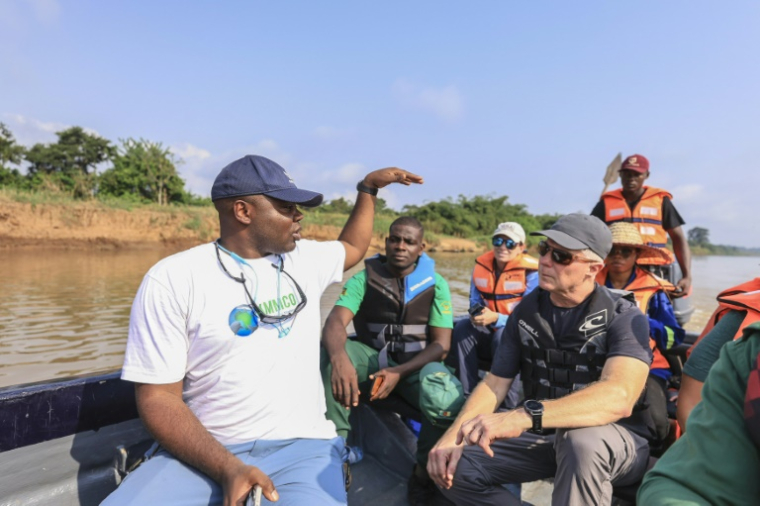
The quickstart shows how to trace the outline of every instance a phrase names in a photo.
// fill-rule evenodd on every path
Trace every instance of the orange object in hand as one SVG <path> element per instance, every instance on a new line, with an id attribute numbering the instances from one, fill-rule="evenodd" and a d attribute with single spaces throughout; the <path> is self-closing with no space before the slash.
<path id="1" fill-rule="evenodd" d="M 384 381 L 384 376 L 376 376 L 371 390 L 371 397 L 375 397 Z"/>

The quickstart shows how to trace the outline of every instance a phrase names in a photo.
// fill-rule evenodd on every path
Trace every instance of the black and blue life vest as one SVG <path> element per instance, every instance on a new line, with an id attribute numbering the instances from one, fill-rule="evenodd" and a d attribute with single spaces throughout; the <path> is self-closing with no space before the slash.
<path id="1" fill-rule="evenodd" d="M 413 272 L 402 278 L 395 277 L 386 267 L 386 258 L 379 254 L 365 260 L 366 274 L 366 291 L 362 302 L 353 320 L 358 340 L 363 343 L 381 352 L 380 359 L 381 367 L 387 367 L 387 356 L 390 354 L 394 361 L 400 364 L 409 360 L 426 346 L 428 341 L 428 322 L 435 293 L 435 261 L 424 253 L 420 257 Z"/>
<path id="2" fill-rule="evenodd" d="M 570 334 L 561 336 L 562 342 L 576 343 L 569 348 L 560 348 L 550 325 L 541 315 L 540 304 L 548 303 L 548 297 L 541 298 L 542 289 L 536 289 L 526 296 L 510 318 L 517 318 L 521 350 L 521 377 L 526 399 L 557 399 L 579 390 L 600 379 L 609 349 L 607 340 L 609 328 L 621 304 L 636 304 L 632 292 L 608 289 L 597 284 L 582 319 L 572 326 Z M 617 422 L 652 442 L 657 440 L 656 427 L 643 393 L 635 406 L 631 416 Z"/>

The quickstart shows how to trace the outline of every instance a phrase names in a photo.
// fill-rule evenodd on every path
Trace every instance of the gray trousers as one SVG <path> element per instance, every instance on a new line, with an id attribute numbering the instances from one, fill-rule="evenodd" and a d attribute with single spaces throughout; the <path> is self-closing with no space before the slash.
<path id="1" fill-rule="evenodd" d="M 541 436 L 526 432 L 517 438 L 496 441 L 490 446 L 495 454 L 492 459 L 478 446 L 467 446 L 455 472 L 453 488 L 443 491 L 444 495 L 458 506 L 471 505 L 497 505 L 520 506 L 520 501 L 501 485 L 507 483 L 521 483 L 554 477 L 553 505 L 585 506 L 594 505 L 610 505 L 612 497 L 612 487 L 634 484 L 643 477 L 648 464 L 649 446 L 645 439 L 616 424 L 597 427 L 557 430 L 556 434 Z"/>

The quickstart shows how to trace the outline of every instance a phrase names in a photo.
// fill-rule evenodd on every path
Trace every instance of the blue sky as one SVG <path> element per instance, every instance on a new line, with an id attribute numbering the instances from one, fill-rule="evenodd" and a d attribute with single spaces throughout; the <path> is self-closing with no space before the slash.
<path id="1" fill-rule="evenodd" d="M 24 145 L 55 140 L 54 132 L 75 124 L 113 140 L 135 136 L 165 143 L 185 162 L 178 168 L 193 192 L 207 196 L 216 173 L 229 162 L 249 152 L 268 156 L 284 166 L 300 186 L 321 191 L 329 198 L 354 195 L 353 186 L 370 169 L 396 165 L 425 176 L 426 184 L 418 188 L 391 188 L 382 194 L 394 207 L 457 195 L 504 194 L 536 213 L 590 211 L 600 194 L 604 169 L 617 152 L 644 154 L 651 161 L 650 185 L 668 188 L 687 225 L 708 227 L 713 242 L 759 247 L 760 227 L 757 210 L 760 97 L 760 3 L 747 1 L 529 2 L 350 2 L 30 1 L 0 1 L 0 118 Z"/>

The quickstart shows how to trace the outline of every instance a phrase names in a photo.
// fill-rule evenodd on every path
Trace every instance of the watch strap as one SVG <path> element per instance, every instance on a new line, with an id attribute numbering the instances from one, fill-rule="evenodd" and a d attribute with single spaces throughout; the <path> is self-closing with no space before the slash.
<path id="1" fill-rule="evenodd" d="M 378 188 L 374 188 L 364 184 L 363 180 L 360 180 L 357 184 L 356 189 L 357 191 L 366 193 L 375 196 L 378 194 Z"/>
<path id="2" fill-rule="evenodd" d="M 542 421 L 542 413 L 540 414 L 531 414 L 532 420 L 532 425 L 531 432 L 538 434 L 543 434 Z"/>
<path id="3" fill-rule="evenodd" d="M 536 434 L 543 434 L 542 418 L 543 416 L 543 407 L 540 403 L 541 408 L 538 410 L 532 410 L 528 408 L 527 403 L 522 406 L 527 414 L 528 413 L 531 418 L 532 422 L 532 426 L 529 432 Z M 535 402 L 533 401 L 527 401 L 530 402 Z"/>

